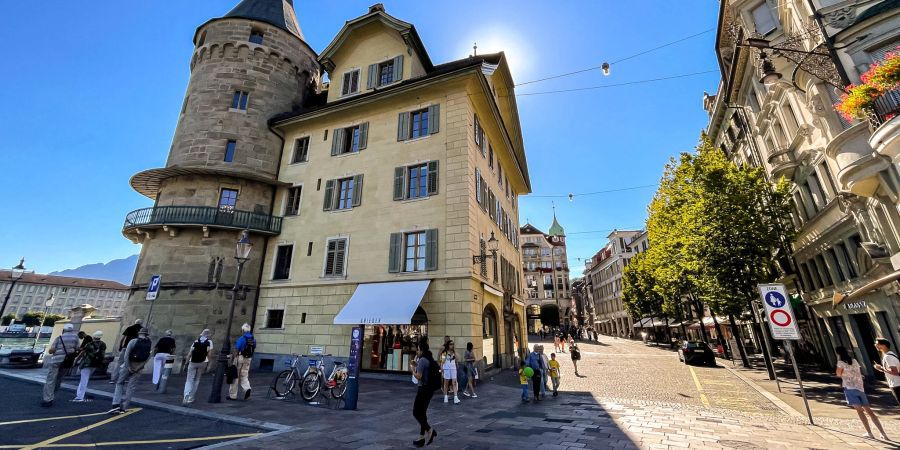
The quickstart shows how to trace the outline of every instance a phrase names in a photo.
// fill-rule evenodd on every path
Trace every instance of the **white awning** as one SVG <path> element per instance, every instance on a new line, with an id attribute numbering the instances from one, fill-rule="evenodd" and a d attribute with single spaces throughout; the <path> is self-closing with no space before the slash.
<path id="1" fill-rule="evenodd" d="M 483 289 L 488 292 L 496 296 L 500 297 L 504 297 L 504 293 L 501 291 L 485 283 L 482 283 Z"/>
<path id="2" fill-rule="evenodd" d="M 420 303 L 431 281 L 427 280 L 360 284 L 356 289 L 348 302 L 333 320 L 334 325 L 380 324 L 391 325 L 410 324 L 412 317 Z"/>

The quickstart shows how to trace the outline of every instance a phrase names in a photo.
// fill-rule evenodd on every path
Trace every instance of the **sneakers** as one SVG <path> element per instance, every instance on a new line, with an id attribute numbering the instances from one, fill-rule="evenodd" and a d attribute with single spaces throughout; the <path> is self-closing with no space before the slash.
<path id="1" fill-rule="evenodd" d="M 529 401 L 529 399 L 524 397 L 522 399 L 523 404 L 524 403 L 528 403 Z"/>
<path id="2" fill-rule="evenodd" d="M 457 396 L 454 396 L 454 402 L 452 403 L 456 404 L 460 404 L 461 402 Z"/>
<path id="3" fill-rule="evenodd" d="M 111 410 L 107 411 L 107 414 L 113 415 L 117 415 L 124 414 L 125 412 L 121 407 L 117 405 L 118 406 L 114 406 Z"/>
<path id="4" fill-rule="evenodd" d="M 249 389 L 245 392 L 244 399 L 244 400 L 248 400 L 250 398 L 251 394 L 251 389 Z"/>
<path id="5" fill-rule="evenodd" d="M 91 401 L 91 399 L 82 399 L 74 398 L 76 399 L 72 399 L 71 402 L 80 403 L 92 402 Z"/>
<path id="6" fill-rule="evenodd" d="M 444 396 L 443 404 L 444 402 L 445 404 L 448 403 L 448 397 L 449 396 L 445 395 Z"/>
<path id="7" fill-rule="evenodd" d="M 467 392 L 463 392 L 463 395 L 467 397 L 471 397 L 471 395 Z"/>
<path id="8" fill-rule="evenodd" d="M 478 397 L 477 394 L 473 393 L 471 396 L 472 398 L 476 398 Z"/>
<path id="9" fill-rule="evenodd" d="M 870 432 L 866 432 L 864 435 L 865 438 L 874 439 L 874 435 Z"/>

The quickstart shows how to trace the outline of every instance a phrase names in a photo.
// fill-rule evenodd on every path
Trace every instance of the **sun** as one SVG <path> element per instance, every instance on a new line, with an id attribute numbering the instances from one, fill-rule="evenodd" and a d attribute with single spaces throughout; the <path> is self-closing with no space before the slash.
<path id="1" fill-rule="evenodd" d="M 531 58 L 527 57 L 530 52 L 527 40 L 515 31 L 495 26 L 490 28 L 479 30 L 474 30 L 468 33 L 467 39 L 461 40 L 467 47 L 459 51 L 465 55 L 471 55 L 473 51 L 473 45 L 477 45 L 477 54 L 504 52 L 514 80 L 522 81 L 531 68 L 528 62 Z"/>

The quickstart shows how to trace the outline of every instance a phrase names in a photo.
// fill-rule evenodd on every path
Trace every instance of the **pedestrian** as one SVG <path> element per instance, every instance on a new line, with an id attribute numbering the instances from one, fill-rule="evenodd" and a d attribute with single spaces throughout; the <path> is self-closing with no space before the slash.
<path id="1" fill-rule="evenodd" d="M 117 377 L 123 367 L 126 365 L 127 359 L 122 356 L 122 353 L 130 341 L 137 338 L 139 332 L 142 328 L 142 319 L 136 319 L 133 324 L 124 330 L 118 346 L 119 356 L 117 357 L 116 364 L 111 377 L 110 384 L 115 384 L 117 381 Z"/>
<path id="2" fill-rule="evenodd" d="M 78 331 L 77 335 L 79 340 L 80 340 L 79 352 L 83 351 L 87 344 L 91 342 L 92 338 L 86 332 L 82 331 Z"/>
<path id="3" fill-rule="evenodd" d="M 574 368 L 574 372 L 576 376 L 579 376 L 577 364 L 581 358 L 580 351 L 575 343 L 570 344 L 570 353 Z"/>
<path id="4" fill-rule="evenodd" d="M 860 366 L 856 360 L 851 356 L 845 347 L 837 347 L 836 350 L 838 360 L 837 364 L 836 375 L 842 379 L 842 385 L 847 403 L 851 407 L 855 409 L 866 431 L 865 437 L 870 438 L 874 438 L 870 426 L 866 417 L 866 413 L 870 416 L 880 434 L 881 439 L 888 440 L 885 432 L 879 420 L 872 410 L 866 395 Z"/>
<path id="5" fill-rule="evenodd" d="M 154 347 L 153 352 L 154 355 L 152 380 L 154 385 L 158 384 L 161 375 L 164 369 L 167 359 L 173 354 L 176 347 L 176 342 L 172 335 L 173 334 L 172 330 L 165 330 L 165 336 L 159 339 Z"/>
<path id="6" fill-rule="evenodd" d="M 541 387 L 543 378 L 542 373 L 542 360 L 540 355 L 539 346 L 536 344 L 533 348 L 533 350 L 526 359 L 526 365 L 531 368 L 534 372 L 531 378 L 532 382 L 535 402 L 541 400 L 540 392 L 541 394 Z"/>
<path id="7" fill-rule="evenodd" d="M 151 355 L 152 344 L 149 337 L 149 332 L 147 328 L 141 328 L 138 334 L 137 338 L 130 340 L 128 344 L 122 352 L 120 352 L 120 356 L 126 363 L 120 370 L 117 379 L 116 386 L 112 402 L 112 409 L 108 411 L 108 414 L 124 414 L 127 410 L 136 387 L 141 372 L 149 359 Z"/>
<path id="8" fill-rule="evenodd" d="M 529 402 L 528 393 L 528 379 L 525 373 L 525 368 L 527 367 L 525 361 L 521 361 L 520 366 L 518 371 L 519 377 L 520 385 L 522 389 L 522 402 Z"/>
<path id="9" fill-rule="evenodd" d="M 518 337 L 514 335 L 513 348 L 513 361 L 512 370 L 516 370 L 515 367 L 517 367 L 520 359 L 520 351 L 521 353 Z"/>
<path id="10" fill-rule="evenodd" d="M 413 415 L 420 426 L 420 434 L 418 439 L 413 442 L 415 446 L 420 447 L 431 443 L 438 433 L 427 422 L 427 411 L 435 390 L 435 384 L 442 384 L 440 380 L 431 379 L 440 377 L 438 362 L 434 360 L 433 356 L 425 339 L 420 339 L 417 348 L 417 359 L 413 375 L 418 383 L 418 387 L 413 406 Z"/>
<path id="11" fill-rule="evenodd" d="M 549 370 L 549 359 L 544 350 L 545 350 L 543 345 L 540 345 L 539 348 L 541 359 L 542 378 L 541 381 L 541 395 L 544 399 L 546 396 L 546 392 L 548 388 L 549 378 L 550 377 Z"/>
<path id="12" fill-rule="evenodd" d="M 454 399 L 452 403 L 457 404 L 461 403 L 458 397 L 458 386 L 456 364 L 455 344 L 451 339 L 445 342 L 440 358 L 441 369 L 443 380 L 442 390 L 444 395 L 444 404 L 448 403 L 448 393 L 452 390 Z"/>
<path id="13" fill-rule="evenodd" d="M 90 341 L 83 347 L 81 354 L 81 359 L 79 364 L 80 380 L 76 393 L 76 397 L 71 401 L 76 402 L 84 402 L 91 401 L 85 398 L 85 393 L 90 377 L 97 368 L 102 366 L 106 352 L 106 344 L 102 340 L 103 332 L 98 330 L 93 333 Z"/>
<path id="14" fill-rule="evenodd" d="M 465 367 L 468 380 L 466 389 L 464 390 L 463 395 L 474 398 L 478 397 L 475 391 L 475 381 L 478 377 L 477 369 L 474 364 L 476 360 L 472 342 L 468 342 L 464 356 Z"/>
<path id="15" fill-rule="evenodd" d="M 550 361 L 548 362 L 550 374 L 551 379 L 553 387 L 553 395 L 555 398 L 558 394 L 558 390 L 560 383 L 560 365 L 556 357 L 556 353 L 551 353 L 550 357 Z"/>
<path id="16" fill-rule="evenodd" d="M 78 353 L 78 338 L 75 332 L 72 324 L 65 324 L 61 335 L 57 337 L 49 348 L 47 353 L 50 357 L 49 361 L 48 370 L 43 388 L 41 406 L 46 407 L 52 406 L 56 391 L 58 390 L 62 379 L 62 374 L 63 370 L 73 367 L 74 361 Z"/>
<path id="17" fill-rule="evenodd" d="M 539 330 L 540 339 L 543 341 L 545 335 L 543 327 L 542 326 Z"/>
<path id="18" fill-rule="evenodd" d="M 890 350 L 891 342 L 884 338 L 878 338 L 876 341 L 876 347 L 882 355 L 882 363 L 874 366 L 875 369 L 884 373 L 889 386 L 896 401 L 900 404 L 900 360 L 895 352 Z"/>
<path id="19" fill-rule="evenodd" d="M 213 344 L 211 339 L 209 339 L 211 333 L 209 329 L 204 329 L 197 340 L 192 343 L 189 353 L 190 361 L 188 365 L 182 404 L 186 405 L 194 402 L 194 397 L 198 387 L 201 375 L 204 373 L 208 365 L 208 358 L 213 349 Z"/>
<path id="20" fill-rule="evenodd" d="M 256 345 L 254 337 L 251 331 L 251 326 L 247 323 L 242 325 L 243 335 L 238 338 L 235 344 L 232 359 L 237 362 L 233 363 L 237 368 L 238 377 L 232 382 L 229 389 L 228 400 L 236 400 L 239 388 L 243 388 L 244 392 L 244 400 L 249 400 L 251 393 L 251 386 L 249 380 L 249 371 Z"/>

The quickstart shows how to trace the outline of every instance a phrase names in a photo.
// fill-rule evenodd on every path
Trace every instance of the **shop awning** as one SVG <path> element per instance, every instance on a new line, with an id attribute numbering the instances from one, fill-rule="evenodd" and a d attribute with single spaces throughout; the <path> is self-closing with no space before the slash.
<path id="1" fill-rule="evenodd" d="M 483 289 L 487 292 L 499 297 L 504 297 L 504 293 L 501 291 L 485 283 L 482 283 Z"/>
<path id="2" fill-rule="evenodd" d="M 665 327 L 665 320 L 659 318 L 653 317 L 655 318 L 645 318 L 640 320 L 633 325 L 634 328 L 652 328 L 660 326 Z"/>
<path id="3" fill-rule="evenodd" d="M 871 282 L 851 292 L 847 293 L 836 292 L 833 296 L 833 307 L 836 307 L 844 301 L 852 301 L 857 299 L 868 293 L 880 288 L 896 280 L 900 279 L 900 271 L 896 271 L 892 273 Z"/>
<path id="4" fill-rule="evenodd" d="M 393 325 L 410 324 L 412 317 L 420 303 L 431 280 L 409 281 L 359 284 L 348 302 L 333 320 L 334 325 L 380 324 Z"/>

